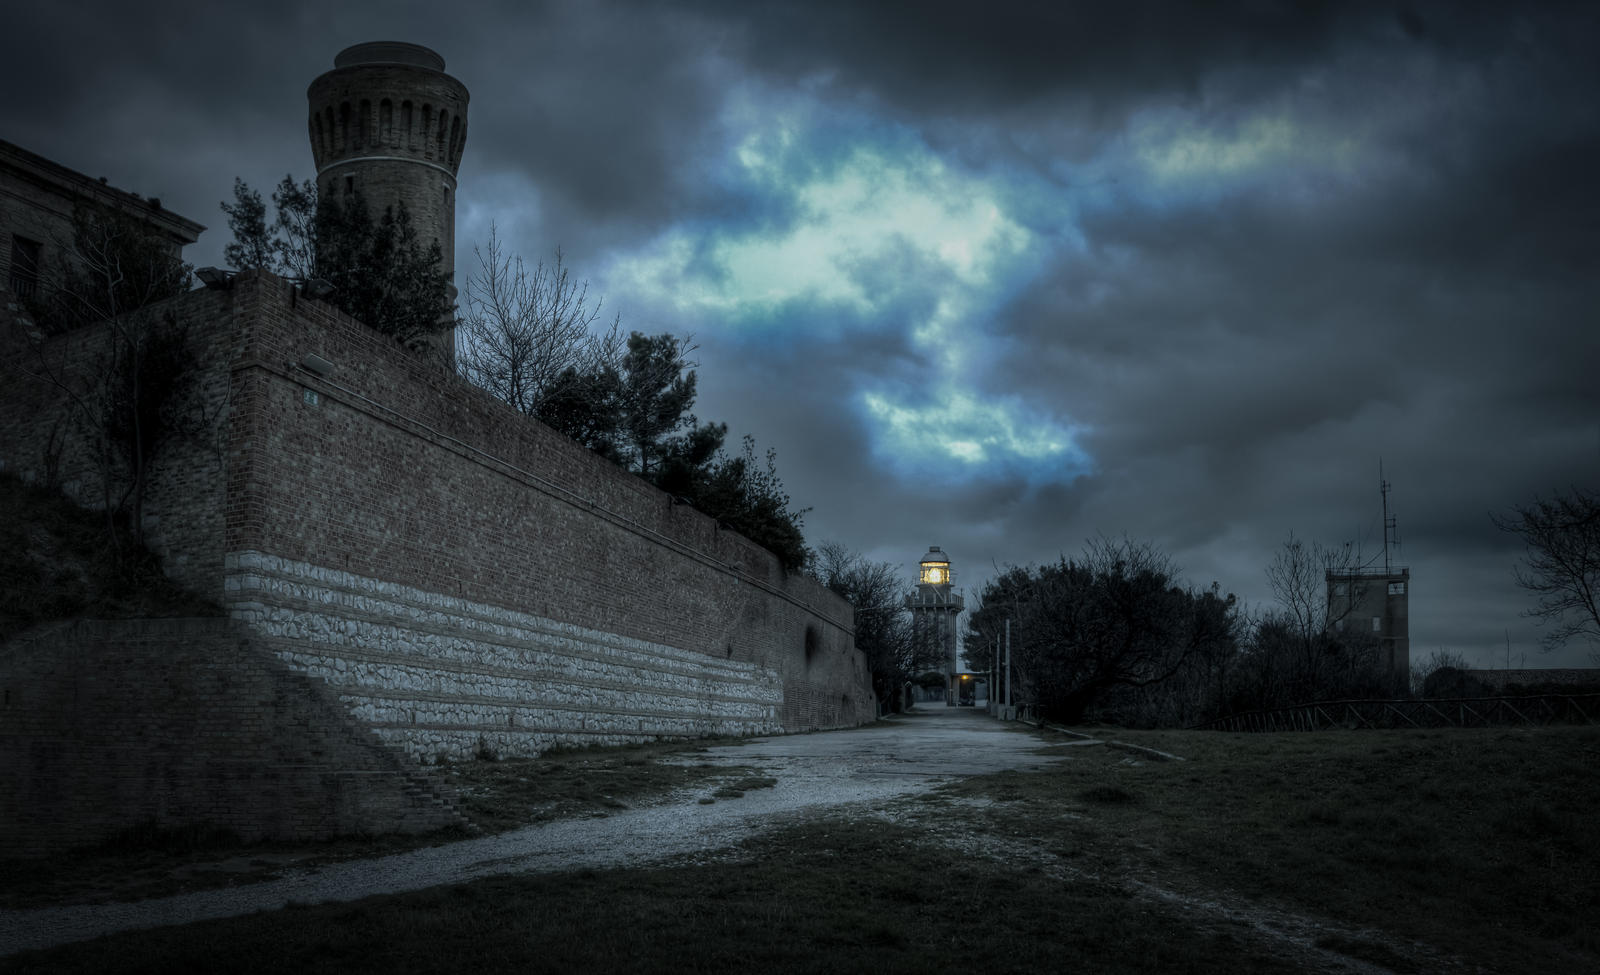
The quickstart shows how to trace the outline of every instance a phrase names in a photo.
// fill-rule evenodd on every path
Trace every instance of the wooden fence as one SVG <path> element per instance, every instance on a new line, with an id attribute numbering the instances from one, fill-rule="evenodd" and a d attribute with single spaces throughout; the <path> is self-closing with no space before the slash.
<path id="1" fill-rule="evenodd" d="M 1413 700 L 1354 700 L 1332 701 L 1239 713 L 1194 726 L 1196 729 L 1256 732 L 1315 731 L 1339 728 L 1438 728 L 1442 727 L 1537 726 L 1557 724 L 1595 724 L 1600 717 L 1600 694 L 1541 695 Z"/>

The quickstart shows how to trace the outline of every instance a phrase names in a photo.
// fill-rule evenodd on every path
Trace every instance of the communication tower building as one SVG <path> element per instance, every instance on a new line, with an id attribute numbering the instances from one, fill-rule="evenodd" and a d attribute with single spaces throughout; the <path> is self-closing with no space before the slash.
<path id="1" fill-rule="evenodd" d="M 1383 566 L 1325 570 L 1328 629 L 1355 639 L 1370 639 L 1378 642 L 1377 667 L 1397 692 L 1408 690 L 1410 675 L 1409 634 L 1409 608 L 1410 572 L 1408 567 L 1395 565 L 1391 558 L 1391 548 L 1399 545 L 1397 522 L 1389 506 L 1390 483 L 1383 477 L 1380 463 L 1380 490 L 1383 502 Z"/>

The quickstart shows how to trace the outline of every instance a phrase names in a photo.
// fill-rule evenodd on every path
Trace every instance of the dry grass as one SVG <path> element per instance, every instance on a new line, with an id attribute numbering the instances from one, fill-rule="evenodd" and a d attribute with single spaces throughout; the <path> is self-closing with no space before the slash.
<path id="1" fill-rule="evenodd" d="M 11 959 L 19 972 L 161 972 L 218 969 L 247 973 L 290 970 L 308 973 L 535 972 L 843 972 L 903 973 L 1048 971 L 1245 973 L 1293 971 L 1227 933 L 1201 931 L 1170 912 L 1132 903 L 1124 894 L 1096 885 L 1062 885 L 1039 873 L 1023 874 L 983 861 L 964 864 L 911 829 L 889 825 L 814 824 L 755 839 L 737 863 L 507 878 L 341 905 L 313 906 L 179 929 L 143 932 Z"/>
<path id="2" fill-rule="evenodd" d="M 1107 736 L 1181 755 L 1187 762 L 1161 764 L 1109 749 L 1070 747 L 1071 760 L 1044 773 L 971 779 L 944 792 L 949 798 L 1010 794 L 1005 821 L 1062 861 L 1093 872 L 1135 877 L 1181 895 L 1276 906 L 1359 929 L 1380 929 L 1387 941 L 1333 937 L 1322 946 L 1397 970 L 1405 967 L 1384 961 L 1392 942 L 1419 941 L 1498 971 L 1600 971 L 1600 936 L 1591 917 L 1600 887 L 1600 728 L 1563 728 L 1238 735 L 1203 732 L 1107 732 Z"/>
<path id="3" fill-rule="evenodd" d="M 709 739 L 691 742 L 668 742 L 621 747 L 555 750 L 535 758 L 449 763 L 440 769 L 449 785 L 457 791 L 462 811 L 487 832 L 497 832 L 538 822 L 585 816 L 599 817 L 635 805 L 654 802 L 697 786 L 741 778 L 752 770 L 693 761 L 694 755 L 712 746 L 738 744 L 733 739 Z"/>
<path id="4" fill-rule="evenodd" d="M 467 833 L 454 829 L 423 835 L 350 836 L 315 844 L 243 843 L 235 834 L 203 830 L 143 830 L 131 830 L 97 847 L 43 860 L 0 861 L 0 908 L 21 908 L 73 903 L 127 901 L 276 879 L 288 871 L 314 870 L 325 864 L 388 854 L 467 838 Z M 560 818 L 603 817 L 618 809 L 662 801 L 684 790 L 708 787 L 741 791 L 761 787 L 747 767 L 696 763 L 694 756 L 712 746 L 737 743 L 729 740 L 710 739 L 608 748 L 556 750 L 538 758 L 449 763 L 437 770 L 461 796 L 461 808 L 487 834 Z"/>
<path id="5" fill-rule="evenodd" d="M 1000 971 L 1191 972 L 1343 971 L 1347 964 L 1394 971 L 1600 971 L 1600 944 L 1591 915 L 1600 898 L 1600 843 L 1593 813 L 1600 798 L 1600 728 L 1530 730 L 1370 732 L 1268 736 L 1118 731 L 1118 738 L 1184 756 L 1187 762 L 1152 762 L 1098 746 L 1061 748 L 1067 759 L 1043 772 L 1010 772 L 956 782 L 934 794 L 871 808 L 855 807 L 750 840 L 732 854 L 649 869 L 509 877 L 340 905 L 312 906 L 183 928 L 133 933 L 9 960 L 17 971 L 110 972 L 224 968 L 241 972 L 624 971 L 703 972 L 791 971 L 886 972 Z M 725 786 L 736 792 L 762 780 L 737 776 Z"/>

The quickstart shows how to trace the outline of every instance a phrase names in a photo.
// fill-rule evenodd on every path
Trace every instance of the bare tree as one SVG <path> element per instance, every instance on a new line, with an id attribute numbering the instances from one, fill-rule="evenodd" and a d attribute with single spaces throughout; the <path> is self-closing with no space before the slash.
<path id="1" fill-rule="evenodd" d="M 20 371 L 55 388 L 65 406 L 66 428 L 79 438 L 92 458 L 113 551 L 121 545 L 114 518 L 125 513 L 135 541 L 142 541 L 144 503 L 153 466 L 170 440 L 189 431 L 201 406 L 194 392 L 195 355 L 184 327 L 170 314 L 158 314 L 144 306 L 183 293 L 189 282 L 190 268 L 138 218 L 113 208 L 81 206 L 74 212 L 72 239 L 56 241 L 62 260 L 59 281 L 39 306 L 45 333 L 98 330 L 89 357 L 74 358 L 63 346 L 46 344 L 43 332 L 33 336 L 31 363 L 12 363 Z M 57 476 L 65 442 L 53 431 L 44 462 L 49 477 Z"/>
<path id="2" fill-rule="evenodd" d="M 1349 545 L 1331 548 L 1316 542 L 1308 544 L 1291 534 L 1266 570 L 1268 582 L 1280 608 L 1261 619 L 1257 629 L 1257 647 L 1263 654 L 1289 655 L 1278 669 L 1292 698 L 1309 700 L 1321 696 L 1333 687 L 1366 683 L 1367 670 L 1376 665 L 1376 646 L 1353 632 L 1337 643 L 1331 632 L 1360 602 L 1352 596 L 1339 601 L 1329 597 L 1327 572 L 1349 574 L 1357 569 Z"/>
<path id="3" fill-rule="evenodd" d="M 617 370 L 624 350 L 619 317 L 598 328 L 602 302 L 589 300 L 587 282 L 573 281 L 558 248 L 550 265 L 540 262 L 530 271 L 520 257 L 506 256 L 493 226 L 485 249 L 473 248 L 480 267 L 469 277 L 465 297 L 465 313 L 458 322 L 460 337 L 458 362 L 464 377 L 525 414 L 537 415 L 542 405 L 556 395 L 572 392 L 564 387 Z"/>
<path id="4" fill-rule="evenodd" d="M 1525 613 L 1552 627 L 1541 640 L 1547 652 L 1578 636 L 1593 644 L 1600 641 L 1600 493 L 1576 487 L 1568 494 L 1559 494 L 1547 500 L 1536 498 L 1532 504 L 1514 507 L 1509 516 L 1490 516 L 1497 528 L 1521 537 L 1526 547 L 1522 565 L 1514 570 L 1517 584 L 1538 596 L 1537 606 Z"/>
<path id="5" fill-rule="evenodd" d="M 1300 640 L 1308 645 L 1334 625 L 1349 611 L 1351 601 L 1336 605 L 1328 598 L 1326 572 L 1347 573 L 1354 571 L 1355 565 L 1348 545 L 1333 549 L 1316 542 L 1308 544 L 1291 534 L 1266 570 L 1269 586 L 1281 609 L 1282 615 Z"/>
<path id="6" fill-rule="evenodd" d="M 814 565 L 816 576 L 827 587 L 850 601 L 855 612 L 856 646 L 866 655 L 876 695 L 882 706 L 899 711 L 902 690 L 906 682 L 931 664 L 925 657 L 925 650 L 914 637 L 910 620 L 902 602 L 904 583 L 896 566 L 889 562 L 872 562 L 838 542 L 824 542 L 817 549 Z"/>

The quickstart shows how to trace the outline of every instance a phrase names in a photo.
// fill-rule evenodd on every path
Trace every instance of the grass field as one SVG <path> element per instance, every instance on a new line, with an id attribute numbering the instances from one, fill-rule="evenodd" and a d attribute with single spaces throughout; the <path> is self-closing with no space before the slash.
<path id="1" fill-rule="evenodd" d="M 197 970 L 403 973 L 442 971 L 1046 971 L 1145 972 L 1393 971 L 1600 972 L 1600 817 L 1600 728 L 1360 732 L 1259 736 L 1188 732 L 1113 732 L 1123 740 L 1183 756 L 1184 762 L 1159 762 L 1045 733 L 1039 744 L 1069 756 L 1047 771 L 966 779 L 917 798 L 851 809 L 759 836 L 721 856 L 645 869 L 512 877 L 336 905 L 315 905 L 195 926 L 129 934 L 5 960 L 14 971 L 113 972 Z"/>
<path id="2" fill-rule="evenodd" d="M 134 829 L 93 848 L 46 860 L 0 861 L 0 909 L 137 900 L 269 880 L 335 862 L 379 856 L 469 838 L 460 828 L 420 835 L 349 836 L 318 843 L 242 843 L 235 834 L 218 831 Z M 556 749 L 533 759 L 451 762 L 432 770 L 455 791 L 459 807 L 483 833 L 489 834 L 557 819 L 604 817 L 619 809 L 663 801 L 677 792 L 696 791 L 712 800 L 772 784 L 770 779 L 755 780 L 752 768 L 700 762 L 694 757 L 714 745 L 738 745 L 738 739 L 703 739 L 608 748 Z"/>

